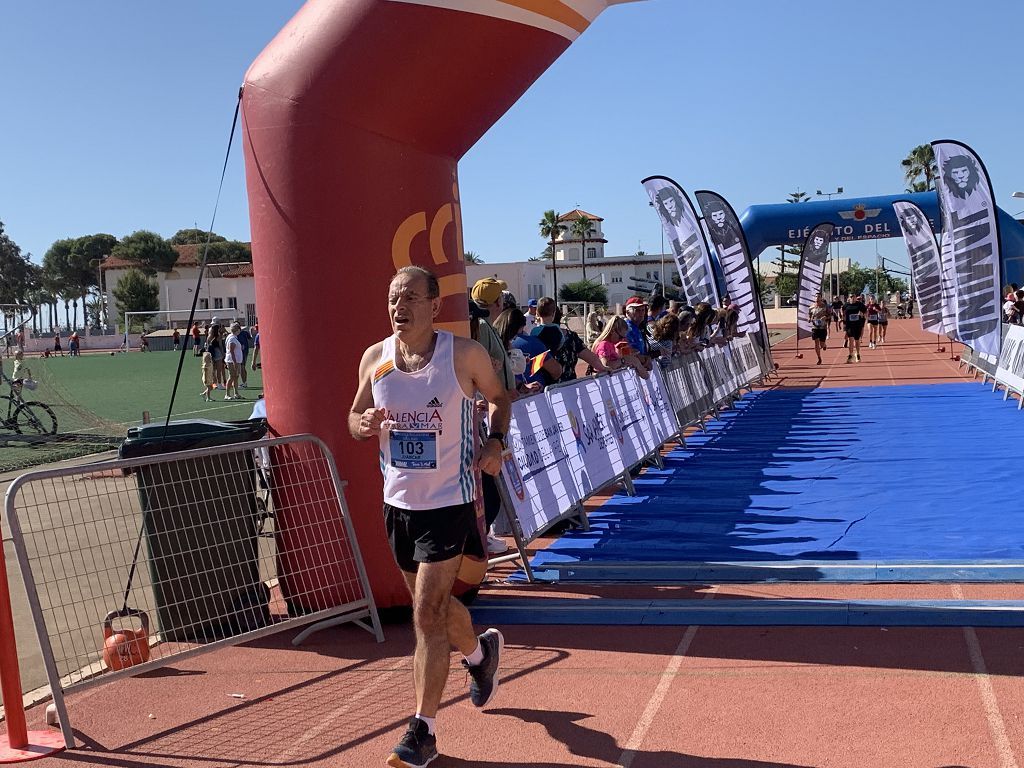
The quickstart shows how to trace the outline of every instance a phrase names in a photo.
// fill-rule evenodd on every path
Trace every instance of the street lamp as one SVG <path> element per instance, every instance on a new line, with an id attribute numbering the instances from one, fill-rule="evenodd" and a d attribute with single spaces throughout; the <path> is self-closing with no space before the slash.
<path id="1" fill-rule="evenodd" d="M 90 265 L 96 263 L 97 273 L 97 283 L 99 294 L 100 324 L 103 331 L 106 331 L 107 324 L 106 311 L 106 298 L 103 286 L 102 271 L 101 266 L 104 260 L 109 257 L 109 254 L 89 261 Z"/>
<path id="2" fill-rule="evenodd" d="M 834 260 L 832 256 L 832 243 L 830 239 L 829 248 L 829 260 L 830 264 L 829 275 L 829 292 L 834 296 L 839 293 L 838 276 L 838 266 L 836 262 L 839 254 L 839 244 L 836 242 L 836 254 Z M 825 196 L 830 202 L 832 197 L 844 193 L 844 187 L 838 186 L 835 192 L 823 192 L 819 188 L 816 192 L 816 196 Z M 833 275 L 835 278 L 835 287 L 833 290 Z"/>

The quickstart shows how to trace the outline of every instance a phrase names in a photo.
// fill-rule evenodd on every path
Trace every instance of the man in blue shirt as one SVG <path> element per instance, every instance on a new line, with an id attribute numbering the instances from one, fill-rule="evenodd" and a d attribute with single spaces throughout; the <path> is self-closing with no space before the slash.
<path id="1" fill-rule="evenodd" d="M 626 338 L 632 348 L 640 355 L 645 356 L 649 354 L 645 332 L 645 326 L 647 318 L 648 304 L 642 297 L 634 296 L 627 300 L 625 306 L 625 316 L 628 329 Z"/>

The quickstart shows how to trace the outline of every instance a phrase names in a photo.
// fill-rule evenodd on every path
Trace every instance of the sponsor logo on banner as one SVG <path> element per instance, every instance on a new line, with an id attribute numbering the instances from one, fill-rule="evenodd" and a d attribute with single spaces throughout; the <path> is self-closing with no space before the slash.
<path id="1" fill-rule="evenodd" d="M 525 498 L 525 488 L 523 478 L 514 454 L 511 450 L 506 450 L 502 455 L 503 466 L 505 474 L 511 485 L 515 496 L 522 502 Z"/>
<path id="2" fill-rule="evenodd" d="M 939 173 L 936 182 L 943 223 L 943 241 L 951 250 L 956 302 L 956 329 L 959 340 L 983 355 L 998 356 L 1001 338 L 1000 248 L 998 224 L 991 186 L 986 170 L 977 155 L 966 145 L 953 141 L 932 142 Z"/>
<path id="3" fill-rule="evenodd" d="M 700 302 L 707 302 L 716 307 L 721 305 L 711 264 L 711 255 L 692 204 L 684 191 L 673 180 L 660 176 L 654 176 L 643 180 L 643 184 L 657 212 L 672 249 L 686 297 L 693 307 Z"/>
<path id="4" fill-rule="evenodd" d="M 916 204 L 906 201 L 895 201 L 893 205 L 902 230 L 910 261 L 916 300 L 923 330 L 940 334 L 944 331 L 943 314 L 943 296 L 942 273 L 938 246 L 927 217 Z"/>
<path id="5" fill-rule="evenodd" d="M 849 220 L 851 219 L 859 221 L 866 219 L 877 217 L 881 211 L 881 208 L 866 209 L 863 204 L 856 204 L 852 210 L 838 212 L 841 218 Z"/>
<path id="6" fill-rule="evenodd" d="M 614 404 L 611 400 L 606 400 L 606 405 L 613 431 L 620 445 L 624 444 L 624 437 L 622 427 L 617 410 Z"/>
<path id="7" fill-rule="evenodd" d="M 828 257 L 829 245 L 834 228 L 831 223 L 822 223 L 813 228 L 806 241 L 802 250 L 798 281 L 798 296 L 797 321 L 799 338 L 810 338 L 812 334 L 809 312 L 821 292 L 825 264 Z"/>

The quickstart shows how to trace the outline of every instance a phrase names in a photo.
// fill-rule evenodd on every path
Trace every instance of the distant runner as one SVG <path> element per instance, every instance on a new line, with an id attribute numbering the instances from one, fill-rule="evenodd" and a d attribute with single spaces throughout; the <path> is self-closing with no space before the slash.
<path id="1" fill-rule="evenodd" d="M 865 316 L 867 309 L 862 296 L 858 295 L 853 297 L 844 305 L 843 312 L 844 324 L 846 331 L 845 335 L 849 344 L 849 354 L 846 363 L 860 362 L 860 342 L 865 323 Z"/>

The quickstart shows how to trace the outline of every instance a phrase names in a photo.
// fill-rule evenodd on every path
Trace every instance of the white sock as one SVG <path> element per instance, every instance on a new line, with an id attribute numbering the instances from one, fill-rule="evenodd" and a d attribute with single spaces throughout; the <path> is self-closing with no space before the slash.
<path id="1" fill-rule="evenodd" d="M 484 652 L 478 637 L 477 646 L 471 654 L 464 656 L 467 663 L 471 666 L 476 666 L 482 663 L 484 659 Z"/>
<path id="2" fill-rule="evenodd" d="M 427 717 L 417 712 L 415 718 L 419 719 L 427 724 L 429 734 L 434 736 L 435 722 L 435 717 Z"/>

